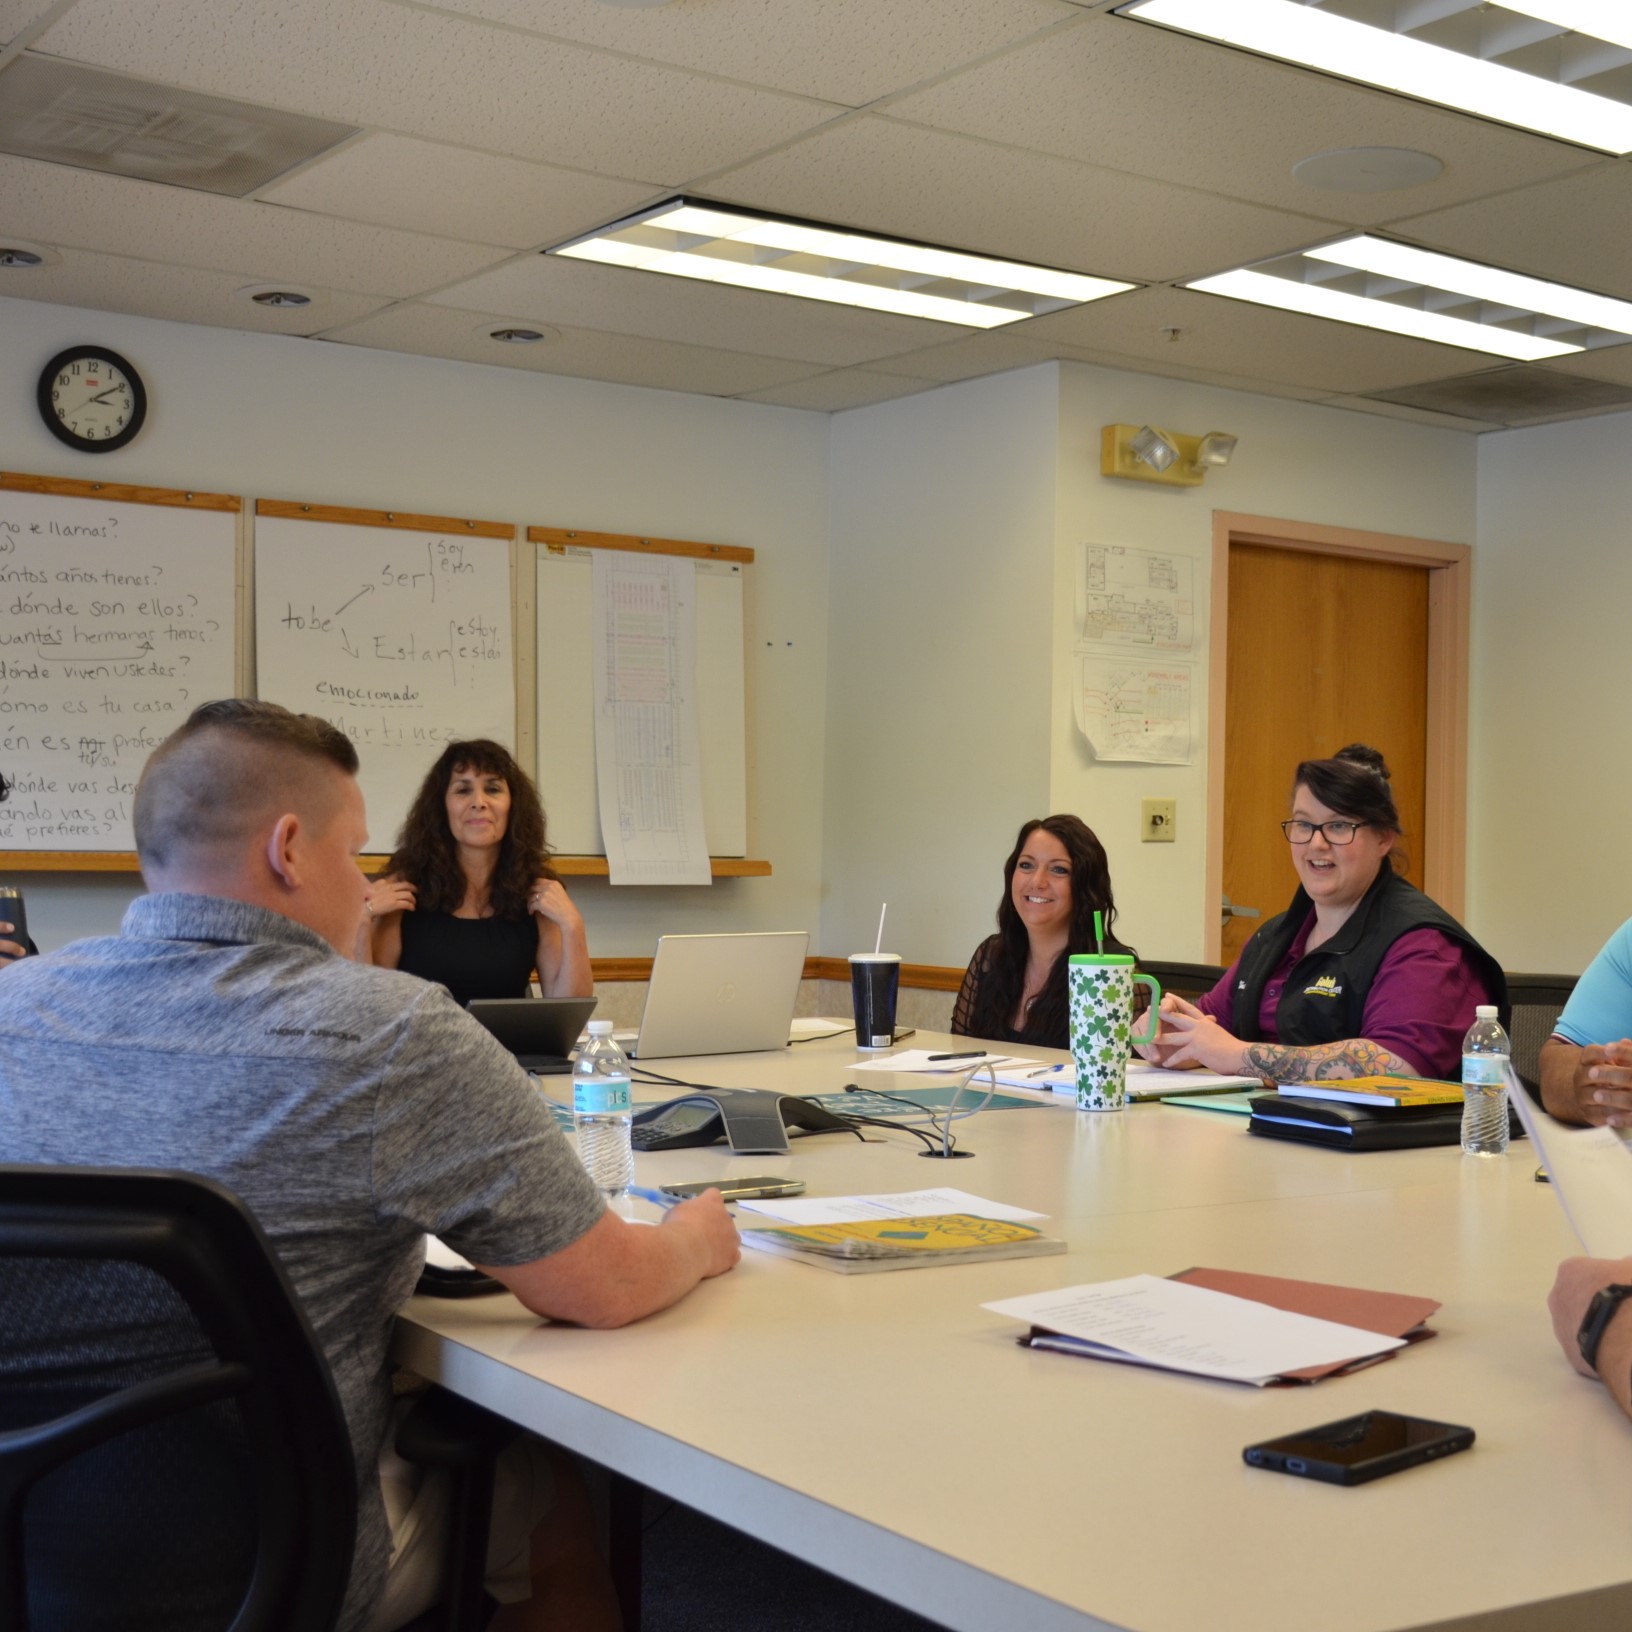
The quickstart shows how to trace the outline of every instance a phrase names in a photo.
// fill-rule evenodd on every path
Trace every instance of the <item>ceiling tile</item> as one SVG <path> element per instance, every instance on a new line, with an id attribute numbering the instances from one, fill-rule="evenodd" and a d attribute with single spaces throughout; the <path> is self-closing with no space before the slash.
<path id="1" fill-rule="evenodd" d="M 1482 354 L 1185 290 L 1147 289 L 1027 322 L 1030 334 L 1124 356 L 1132 368 L 1149 359 L 1170 371 L 1198 369 L 1249 379 L 1270 380 L 1333 392 L 1356 393 L 1492 366 L 1494 360 Z M 1177 328 L 1177 341 L 1163 330 Z"/>
<path id="2" fill-rule="evenodd" d="M 374 224 L 521 249 L 560 242 L 655 201 L 663 195 L 646 186 L 377 131 L 353 142 L 258 195 L 268 202 Z"/>
<path id="3" fill-rule="evenodd" d="M 1547 366 L 1562 372 L 1625 384 L 1632 384 L 1632 344 L 1600 348 L 1550 360 Z"/>
<path id="4" fill-rule="evenodd" d="M 1195 276 L 1316 242 L 1336 231 L 1336 223 L 1286 214 L 1100 168 L 872 116 L 860 116 L 710 181 L 709 194 L 758 207 L 1086 272 L 1144 282 Z"/>
<path id="5" fill-rule="evenodd" d="M 924 349 L 878 360 L 893 372 L 945 384 L 1050 361 L 1060 354 L 1060 346 L 1051 342 L 1028 339 L 1010 328 L 946 341 Z M 1017 325 L 1021 330 L 1029 325 Z"/>
<path id="6" fill-rule="evenodd" d="M 643 9 L 607 5 L 595 0 L 438 0 L 438 8 L 666 63 L 855 106 L 940 73 L 1081 13 L 1059 0 L 867 0 L 719 0 L 712 4 Z"/>
<path id="7" fill-rule="evenodd" d="M 1593 160 L 1583 150 L 1353 85 L 1123 18 L 1103 15 L 1078 28 L 1026 46 L 891 103 L 889 115 L 1256 202 L 1365 225 L 1576 169 Z M 1304 186 L 1291 175 L 1294 163 L 1319 151 L 1356 146 L 1406 147 L 1427 151 L 1445 162 L 1445 172 L 1431 184 L 1383 194 L 1342 194 Z M 1252 116 L 1220 121 L 1221 109 L 1252 109 Z"/>
<path id="8" fill-rule="evenodd" d="M 441 285 L 504 258 L 507 252 L 156 184 L 0 155 L 0 196 L 5 198 L 5 226 L 20 236 L 55 244 L 234 272 L 243 281 L 290 281 L 368 294 L 404 296 Z"/>
<path id="9" fill-rule="evenodd" d="M 336 342 L 476 363 L 710 395 L 733 396 L 807 378 L 811 365 L 626 335 L 567 329 L 545 343 L 527 346 L 501 345 L 483 337 L 479 327 L 496 320 L 479 312 L 405 303 L 327 336 Z"/>
<path id="10" fill-rule="evenodd" d="M 61 262 L 18 273 L 0 272 L 0 294 L 92 309 L 257 332 L 308 335 L 335 324 L 361 318 L 385 305 L 385 298 L 310 288 L 311 306 L 280 310 L 256 305 L 238 293 L 247 285 L 243 276 L 77 250 L 64 251 Z"/>
<path id="11" fill-rule="evenodd" d="M 1325 406 L 1360 411 L 1409 422 L 1477 433 L 1505 428 L 1498 423 L 1465 418 L 1382 401 L 1374 398 L 1339 395 L 1326 399 Z"/>
<path id="12" fill-rule="evenodd" d="M 916 394 L 934 388 L 931 382 L 859 369 L 838 370 L 791 384 L 743 394 L 743 400 L 825 412 L 837 412 Z"/>
<path id="13" fill-rule="evenodd" d="M 1088 363 L 1100 368 L 1186 380 L 1227 390 L 1241 391 L 1315 403 L 1322 403 L 1330 399 L 1330 390 L 1267 379 L 1259 375 L 1244 375 L 1170 363 L 1160 358 L 1129 357 L 1110 350 L 1062 345 L 1057 348 L 1060 361 Z"/>
<path id="14" fill-rule="evenodd" d="M 1400 234 L 1428 245 L 1625 298 L 1632 298 L 1632 162 L 1610 162 L 1547 185 L 1524 187 L 1441 211 L 1416 216 L 1398 226 Z"/>
<path id="15" fill-rule="evenodd" d="M 94 0 L 82 0 L 36 42 L 39 49 L 176 84 L 516 156 L 661 184 L 720 167 L 814 127 L 840 110 L 828 104 L 748 87 L 384 0 Z"/>
<path id="16" fill-rule="evenodd" d="M 19 37 L 25 30 L 51 10 L 57 0 L 0 0 L 0 43 L 9 43 Z"/>
<path id="17" fill-rule="evenodd" d="M 533 254 L 429 296 L 431 302 L 554 324 L 663 339 L 835 366 L 858 363 L 940 342 L 952 331 L 947 324 L 638 271 Z"/>

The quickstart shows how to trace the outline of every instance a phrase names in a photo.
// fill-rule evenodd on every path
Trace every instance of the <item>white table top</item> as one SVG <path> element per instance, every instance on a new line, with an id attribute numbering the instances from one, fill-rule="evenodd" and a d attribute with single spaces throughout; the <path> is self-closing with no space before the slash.
<path id="1" fill-rule="evenodd" d="M 790 1157 L 734 1157 L 723 1147 L 637 1157 L 641 1183 L 782 1172 L 806 1179 L 811 1196 L 949 1186 L 1049 1213 L 1067 1256 L 847 1277 L 760 1253 L 638 1327 L 604 1334 L 542 1324 L 511 1299 L 411 1303 L 397 1351 L 403 1362 L 524 1425 L 961 1632 L 1115 1628 L 1151 1632 L 1371 1632 L 1449 1624 L 1559 1630 L 1632 1623 L 1632 1431 L 1603 1388 L 1571 1372 L 1552 1339 L 1544 1303 L 1557 1261 L 1577 1249 L 1524 1143 L 1503 1159 L 1463 1159 L 1456 1148 L 1351 1154 L 1249 1137 L 1242 1118 L 1148 1103 L 1111 1116 L 1078 1113 L 1066 1103 L 987 1113 L 957 1125 L 970 1161 L 921 1160 L 906 1134 L 796 1140 Z M 1018 1348 L 1019 1326 L 980 1309 L 982 1301 L 1141 1272 L 1168 1274 L 1200 1264 L 1425 1295 L 1442 1301 L 1433 1338 L 1376 1367 L 1312 1387 L 1261 1390 Z M 1480 1437 L 1471 1452 L 1351 1490 L 1246 1468 L 1244 1445 L 1375 1407 L 1472 1425 Z M 909 1093 L 914 1079 L 848 1071 L 860 1056 L 847 1038 L 761 1055 L 667 1062 L 668 1074 L 720 1085 L 831 1093 L 851 1082 Z"/>

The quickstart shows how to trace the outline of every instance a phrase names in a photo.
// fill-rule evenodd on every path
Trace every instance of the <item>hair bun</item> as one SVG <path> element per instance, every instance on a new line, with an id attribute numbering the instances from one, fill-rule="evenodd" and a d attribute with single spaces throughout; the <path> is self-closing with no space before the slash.
<path id="1" fill-rule="evenodd" d="M 1385 783 L 1390 782 L 1390 773 L 1381 753 L 1368 745 L 1356 743 L 1348 745 L 1338 751 L 1333 757 L 1362 767 L 1370 771 Z"/>

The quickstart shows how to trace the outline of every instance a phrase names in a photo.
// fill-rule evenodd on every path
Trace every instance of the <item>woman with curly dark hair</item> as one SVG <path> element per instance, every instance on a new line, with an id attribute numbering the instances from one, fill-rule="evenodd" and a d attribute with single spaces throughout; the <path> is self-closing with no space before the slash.
<path id="1" fill-rule="evenodd" d="M 371 960 L 446 985 L 456 1000 L 524 996 L 535 968 L 545 996 L 588 996 L 593 986 L 583 921 L 549 863 L 544 813 L 536 788 L 507 751 L 496 742 L 480 739 L 450 743 L 429 771 L 406 817 L 386 874 L 375 884 L 367 907 L 373 920 Z"/>
<path id="2" fill-rule="evenodd" d="M 969 965 L 955 1005 L 951 1031 L 984 1039 L 1056 1048 L 1068 1047 L 1067 969 L 1069 955 L 1096 951 L 1094 912 L 1101 913 L 1106 953 L 1132 955 L 1132 950 L 1112 934 L 1116 914 L 1106 853 L 1096 835 L 1076 815 L 1056 814 L 1024 823 L 1004 867 L 1005 890 L 997 912 L 998 931 L 979 946 Z"/>

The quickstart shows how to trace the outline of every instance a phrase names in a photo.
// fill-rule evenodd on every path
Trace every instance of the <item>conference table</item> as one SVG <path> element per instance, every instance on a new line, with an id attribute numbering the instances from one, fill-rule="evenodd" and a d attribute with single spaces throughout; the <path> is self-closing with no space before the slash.
<path id="1" fill-rule="evenodd" d="M 637 1179 L 647 1185 L 748 1173 L 801 1177 L 813 1196 L 951 1187 L 1050 1215 L 1043 1229 L 1069 1242 L 1067 1255 L 847 1276 L 758 1252 L 670 1309 L 618 1332 L 546 1325 L 510 1298 L 411 1301 L 399 1322 L 398 1359 L 449 1388 L 587 1457 L 958 1632 L 1304 1632 L 1381 1632 L 1424 1627 L 1552 1632 L 1632 1624 L 1632 1430 L 1603 1387 L 1569 1369 L 1552 1338 L 1544 1302 L 1558 1260 L 1578 1250 L 1525 1142 L 1502 1158 L 1463 1158 L 1456 1147 L 1354 1154 L 1249 1136 L 1244 1118 L 1147 1102 L 1113 1114 L 1080 1113 L 1066 1101 L 973 1115 L 954 1127 L 968 1160 L 929 1160 L 902 1131 L 796 1138 L 789 1156 L 735 1156 L 723 1146 L 638 1156 Z M 991 1300 L 1142 1273 L 1171 1274 L 1199 1265 L 1424 1295 L 1441 1301 L 1432 1336 L 1378 1365 L 1309 1386 L 1257 1388 L 1022 1348 L 1018 1324 L 981 1308 Z M 1243 1446 L 1376 1407 L 1470 1425 L 1479 1437 L 1472 1451 L 1347 1490 L 1245 1466 Z M 759 1053 L 656 1063 L 692 1083 L 817 1094 L 858 1084 L 908 1094 L 926 1078 L 853 1071 L 862 1055 L 848 1036 Z M 969 1047 L 968 1041 L 919 1032 L 911 1047 Z"/>

